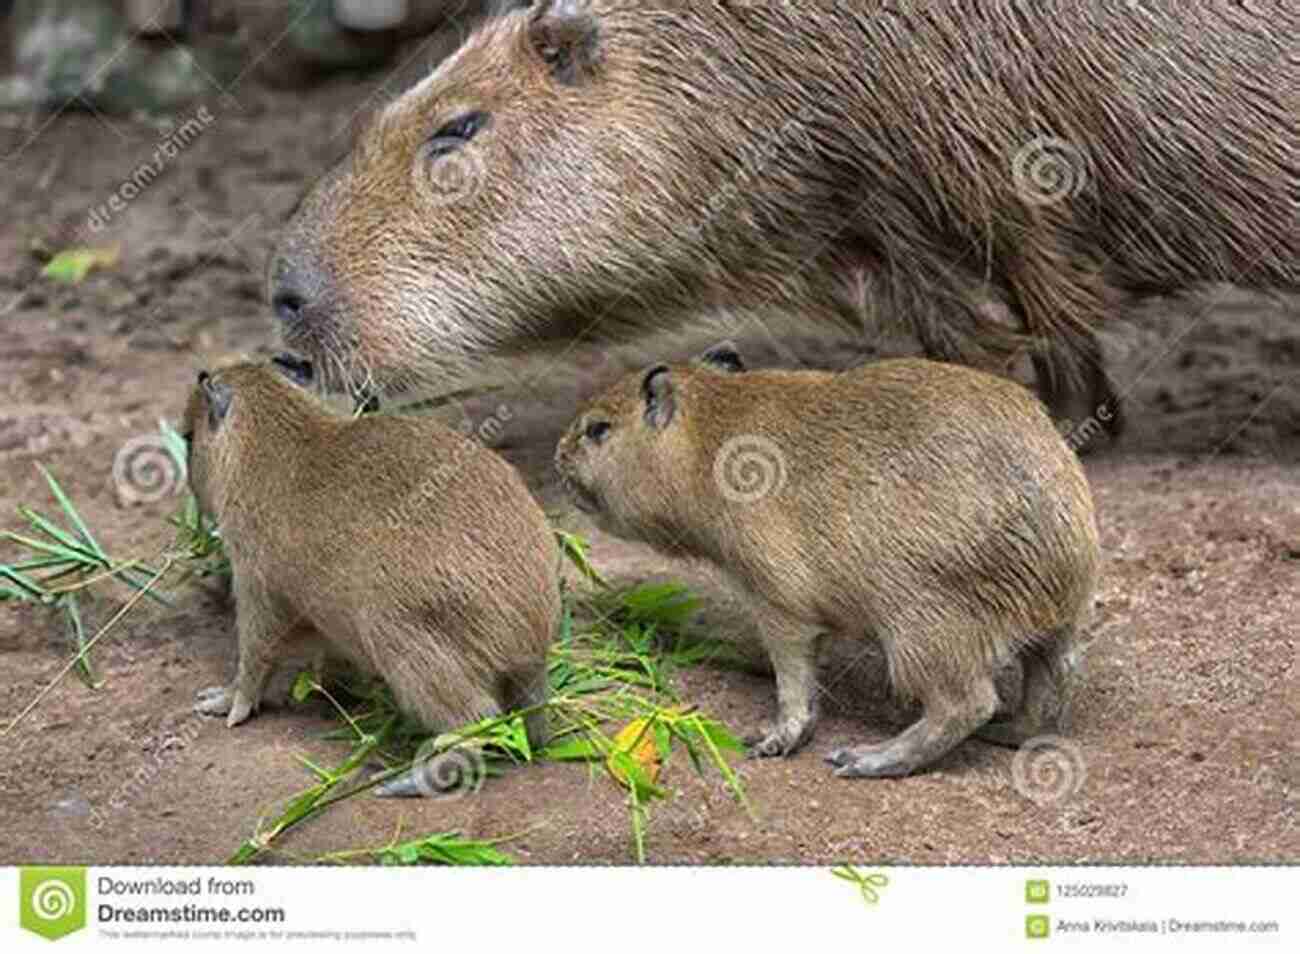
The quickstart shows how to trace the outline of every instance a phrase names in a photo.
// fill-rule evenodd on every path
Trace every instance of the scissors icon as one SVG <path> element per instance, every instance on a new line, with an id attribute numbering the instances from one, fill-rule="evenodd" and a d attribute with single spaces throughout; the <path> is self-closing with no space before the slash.
<path id="1" fill-rule="evenodd" d="M 848 865 L 842 865 L 832 869 L 831 873 L 836 877 L 857 885 L 860 892 L 865 902 L 870 905 L 878 904 L 880 897 L 879 890 L 887 886 L 889 882 L 887 876 L 879 872 L 863 873 Z"/>

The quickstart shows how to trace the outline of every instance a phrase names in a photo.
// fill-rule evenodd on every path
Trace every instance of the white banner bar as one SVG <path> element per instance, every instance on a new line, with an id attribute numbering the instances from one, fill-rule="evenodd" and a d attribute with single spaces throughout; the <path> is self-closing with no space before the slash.
<path id="1" fill-rule="evenodd" d="M 541 944 L 554 949 L 662 953 L 679 947 L 799 951 L 824 942 L 849 950 L 867 950 L 884 941 L 953 945 L 952 950 L 976 951 L 1133 949 L 1193 951 L 1300 950 L 1300 868 L 881 868 L 865 866 L 834 874 L 828 868 L 178 868 L 0 869 L 0 937 L 5 951 L 48 950 L 49 938 L 59 934 L 59 950 L 252 951 L 298 943 L 316 952 L 368 945 L 461 951 Z"/>

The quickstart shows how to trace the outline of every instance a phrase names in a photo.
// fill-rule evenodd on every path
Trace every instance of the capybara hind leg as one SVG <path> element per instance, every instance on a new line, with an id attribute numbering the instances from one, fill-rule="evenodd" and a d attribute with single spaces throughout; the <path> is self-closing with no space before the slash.
<path id="1" fill-rule="evenodd" d="M 998 668 L 993 677 L 998 698 L 998 706 L 993 719 L 1007 719 L 1019 712 L 1023 705 L 1024 683 L 1024 669 L 1021 659 L 1014 655 L 1008 662 Z"/>
<path id="2" fill-rule="evenodd" d="M 776 722 L 745 738 L 751 758 L 790 755 L 811 740 L 815 730 L 818 708 L 817 668 L 818 664 L 819 631 L 800 625 L 794 625 L 777 632 L 765 628 L 763 638 L 775 671 L 778 701 Z"/>
<path id="3" fill-rule="evenodd" d="M 1006 717 L 999 715 L 975 732 L 980 740 L 994 744 L 1017 748 L 1036 736 L 1059 733 L 1063 719 L 1069 670 L 1068 657 L 1065 650 L 1044 653 L 1030 649 L 1023 654 L 1024 682 L 1023 696 L 1020 708 Z"/>
<path id="4" fill-rule="evenodd" d="M 887 777 L 908 775 L 937 760 L 969 736 L 993 715 L 998 705 L 997 693 L 991 676 L 983 676 L 964 694 L 955 698 L 937 696 L 926 699 L 922 718 L 896 737 L 882 744 L 842 748 L 832 753 L 826 760 L 837 766 L 834 774 L 841 777 Z"/>
<path id="5" fill-rule="evenodd" d="M 547 667 L 543 665 L 529 671 L 511 674 L 508 678 L 503 707 L 504 711 L 511 712 L 536 708 L 545 704 L 548 694 Z M 531 746 L 538 748 L 545 745 L 549 737 L 549 728 L 546 709 L 538 709 L 524 717 L 527 736 Z"/>

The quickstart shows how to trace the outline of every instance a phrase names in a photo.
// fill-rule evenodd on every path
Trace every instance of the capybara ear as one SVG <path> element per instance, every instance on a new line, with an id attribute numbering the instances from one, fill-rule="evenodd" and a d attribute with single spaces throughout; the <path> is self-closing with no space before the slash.
<path id="1" fill-rule="evenodd" d="M 728 341 L 711 347 L 700 356 L 698 363 L 710 366 L 731 373 L 739 373 L 745 371 L 746 367 L 742 358 L 732 343 Z"/>
<path id="2" fill-rule="evenodd" d="M 547 65 L 558 82 L 568 85 L 577 85 L 590 75 L 598 59 L 598 20 L 584 0 L 541 0 L 534 9 L 529 27 L 531 43 L 538 54 Z"/>
<path id="3" fill-rule="evenodd" d="M 229 385 L 214 381 L 208 371 L 201 371 L 198 377 L 198 383 L 205 396 L 208 409 L 209 428 L 215 431 L 227 415 L 232 401 L 233 393 Z"/>
<path id="4" fill-rule="evenodd" d="M 661 429 L 671 423 L 675 410 L 675 398 L 673 385 L 668 366 L 660 365 L 649 370 L 643 379 L 642 386 L 644 401 L 644 418 L 651 427 Z"/>
<path id="5" fill-rule="evenodd" d="M 304 387 L 308 387 L 314 382 L 314 367 L 311 361 L 303 359 L 288 353 L 281 353 L 271 359 L 273 365 L 286 377 L 298 385 Z"/>

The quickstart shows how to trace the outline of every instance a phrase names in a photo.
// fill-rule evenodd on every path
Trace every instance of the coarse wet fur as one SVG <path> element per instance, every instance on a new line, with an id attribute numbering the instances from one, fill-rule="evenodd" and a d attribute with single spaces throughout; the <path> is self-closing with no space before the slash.
<path id="1" fill-rule="evenodd" d="M 923 769 L 971 735 L 1010 746 L 1060 729 L 1076 639 L 1090 609 L 1101 561 L 1092 500 L 1084 472 L 1039 402 L 1017 383 L 960 366 L 910 358 L 884 361 L 846 372 L 739 372 L 740 358 L 724 348 L 697 365 L 659 366 L 628 376 L 584 410 L 557 446 L 557 467 L 575 502 L 611 532 L 716 564 L 755 598 L 761 638 L 777 674 L 777 722 L 750 739 L 754 755 L 787 755 L 810 741 L 817 721 L 819 647 L 825 637 L 880 640 L 896 692 L 924 707 L 920 721 L 883 744 L 847 747 L 828 756 L 840 776 L 897 776 Z"/>
<path id="2" fill-rule="evenodd" d="M 227 724 L 235 727 L 256 711 L 276 663 L 304 636 L 323 640 L 333 652 L 385 680 L 402 710 L 435 733 L 546 701 L 546 656 L 560 617 L 558 558 L 550 525 L 516 472 L 493 452 L 427 418 L 384 415 L 349 418 L 331 413 L 309 389 L 315 376 L 311 364 L 285 355 L 269 363 L 242 363 L 200 376 L 185 413 L 183 431 L 189 443 L 189 480 L 202 510 L 218 522 L 231 563 L 237 614 L 239 665 L 234 683 L 200 693 L 199 712 L 227 715 Z M 529 737 L 539 744 L 545 741 L 545 714 L 540 710 L 526 718 Z M 389 794 L 415 794 L 403 783 L 388 788 Z"/>
<path id="3" fill-rule="evenodd" d="M 1037 0 L 819 3 L 634 3 L 627 0 L 547 0 L 490 21 L 427 78 L 382 111 L 348 156 L 304 197 L 270 264 L 270 293 L 288 343 L 326 362 L 335 381 L 369 381 L 394 390 L 473 377 L 498 357 L 564 346 L 579 336 L 613 338 L 784 305 L 811 321 L 867 322 L 867 312 L 906 320 L 931 357 L 998 366 L 1016 354 L 1030 354 L 1057 412 L 1119 426 L 1118 397 L 1102 372 L 1098 338 L 1134 297 L 1178 292 L 1215 281 L 1267 289 L 1300 289 L 1300 60 L 1300 6 L 1287 0 L 1113 3 Z M 1015 321 L 999 322 L 989 300 L 1005 303 Z"/>

